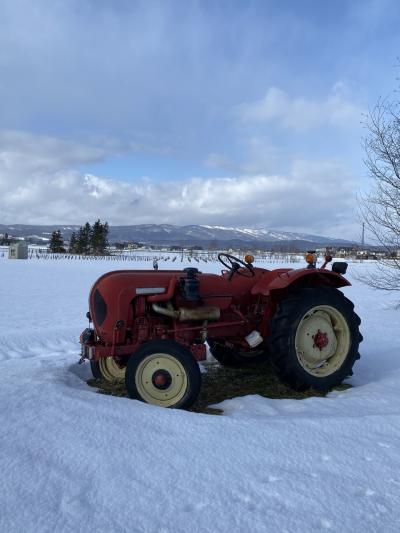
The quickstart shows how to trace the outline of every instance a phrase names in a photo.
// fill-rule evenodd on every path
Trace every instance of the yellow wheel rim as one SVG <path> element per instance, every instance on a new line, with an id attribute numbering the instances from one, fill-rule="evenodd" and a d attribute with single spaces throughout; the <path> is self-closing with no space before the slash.
<path id="1" fill-rule="evenodd" d="M 167 407 L 176 405 L 184 396 L 187 390 L 188 384 L 187 374 L 184 367 L 176 358 L 171 355 L 162 353 L 155 353 L 145 358 L 139 365 L 136 371 L 135 378 L 136 389 L 143 400 L 147 403 Z"/>
<path id="2" fill-rule="evenodd" d="M 120 368 L 113 357 L 104 357 L 99 359 L 99 367 L 102 375 L 107 381 L 123 380 L 125 376 L 125 367 Z"/>
<path id="3" fill-rule="evenodd" d="M 297 328 L 295 339 L 295 349 L 298 360 L 302 367 L 310 374 L 317 377 L 325 377 L 331 375 L 342 366 L 349 352 L 351 341 L 350 331 L 347 322 L 342 314 L 336 309 L 330 306 L 322 305 L 310 309 L 302 318 Z"/>

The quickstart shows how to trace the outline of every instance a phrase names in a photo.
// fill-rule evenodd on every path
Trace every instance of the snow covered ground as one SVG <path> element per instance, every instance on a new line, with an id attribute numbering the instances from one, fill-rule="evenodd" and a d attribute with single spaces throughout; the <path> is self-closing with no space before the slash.
<path id="1" fill-rule="evenodd" d="M 355 276 L 360 270 L 374 268 L 373 264 L 350 264 L 349 277 L 354 285 L 343 290 L 355 303 L 362 322 L 361 360 L 355 365 L 351 389 L 322 398 L 299 400 L 271 400 L 253 395 L 223 402 L 224 416 L 214 416 L 158 408 L 127 399 L 101 395 L 84 383 L 90 373 L 87 365 L 78 366 L 78 335 L 86 325 L 87 297 L 92 282 L 105 271 L 130 267 L 126 262 L 51 260 L 12 261 L 0 256 L 0 532 L 144 532 L 148 533 L 227 532 L 309 532 L 329 530 L 339 532 L 400 532 L 400 310 L 395 310 L 396 295 L 376 292 L 358 282 Z M 218 263 L 200 264 L 202 271 L 219 271 Z M 132 268 L 150 267 L 149 262 L 132 264 Z M 176 262 L 177 268 L 190 265 Z"/>

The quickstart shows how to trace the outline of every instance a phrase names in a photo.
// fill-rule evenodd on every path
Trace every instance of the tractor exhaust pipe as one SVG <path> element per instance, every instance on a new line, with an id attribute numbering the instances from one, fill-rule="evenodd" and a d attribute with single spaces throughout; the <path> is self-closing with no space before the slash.
<path id="1" fill-rule="evenodd" d="M 163 315 L 170 317 L 170 318 L 179 319 L 179 311 L 175 310 L 170 303 L 168 303 L 168 307 L 164 307 L 155 303 L 152 304 L 152 309 L 156 312 Z"/>
<path id="2" fill-rule="evenodd" d="M 187 321 L 191 321 L 218 320 L 220 317 L 220 309 L 215 306 L 205 306 L 197 308 L 192 309 L 182 308 L 175 310 L 170 302 L 168 302 L 167 307 L 164 307 L 155 303 L 152 304 L 152 309 L 156 312 L 160 314 L 164 315 L 177 320 L 181 322 Z"/>

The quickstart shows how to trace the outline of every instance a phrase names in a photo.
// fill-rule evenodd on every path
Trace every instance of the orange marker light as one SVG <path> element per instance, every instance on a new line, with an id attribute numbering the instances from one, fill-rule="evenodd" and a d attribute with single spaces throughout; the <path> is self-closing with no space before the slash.
<path id="1" fill-rule="evenodd" d="M 246 254 L 248 255 L 245 255 L 244 260 L 246 263 L 251 264 L 254 262 L 254 256 L 250 254 Z"/>

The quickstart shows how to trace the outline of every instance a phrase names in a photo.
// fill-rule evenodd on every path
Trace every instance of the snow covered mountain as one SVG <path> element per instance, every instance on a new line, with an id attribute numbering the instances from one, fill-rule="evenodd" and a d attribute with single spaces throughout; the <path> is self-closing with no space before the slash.
<path id="1" fill-rule="evenodd" d="M 144 224 L 140 225 L 118 226 L 110 226 L 109 242 L 139 241 L 148 244 L 191 245 L 201 245 L 205 246 L 216 245 L 232 246 L 237 245 L 281 246 L 285 245 L 294 246 L 301 250 L 310 246 L 339 245 L 348 245 L 352 243 L 345 240 L 316 235 L 283 231 L 271 229 L 261 229 L 204 225 L 190 225 L 180 226 L 168 224 Z M 70 237 L 71 233 L 79 229 L 79 225 L 53 225 L 49 226 L 19 225 L 0 225 L 0 234 L 6 233 L 16 237 L 32 238 L 41 241 L 48 240 L 53 230 L 60 229 L 66 239 Z"/>

